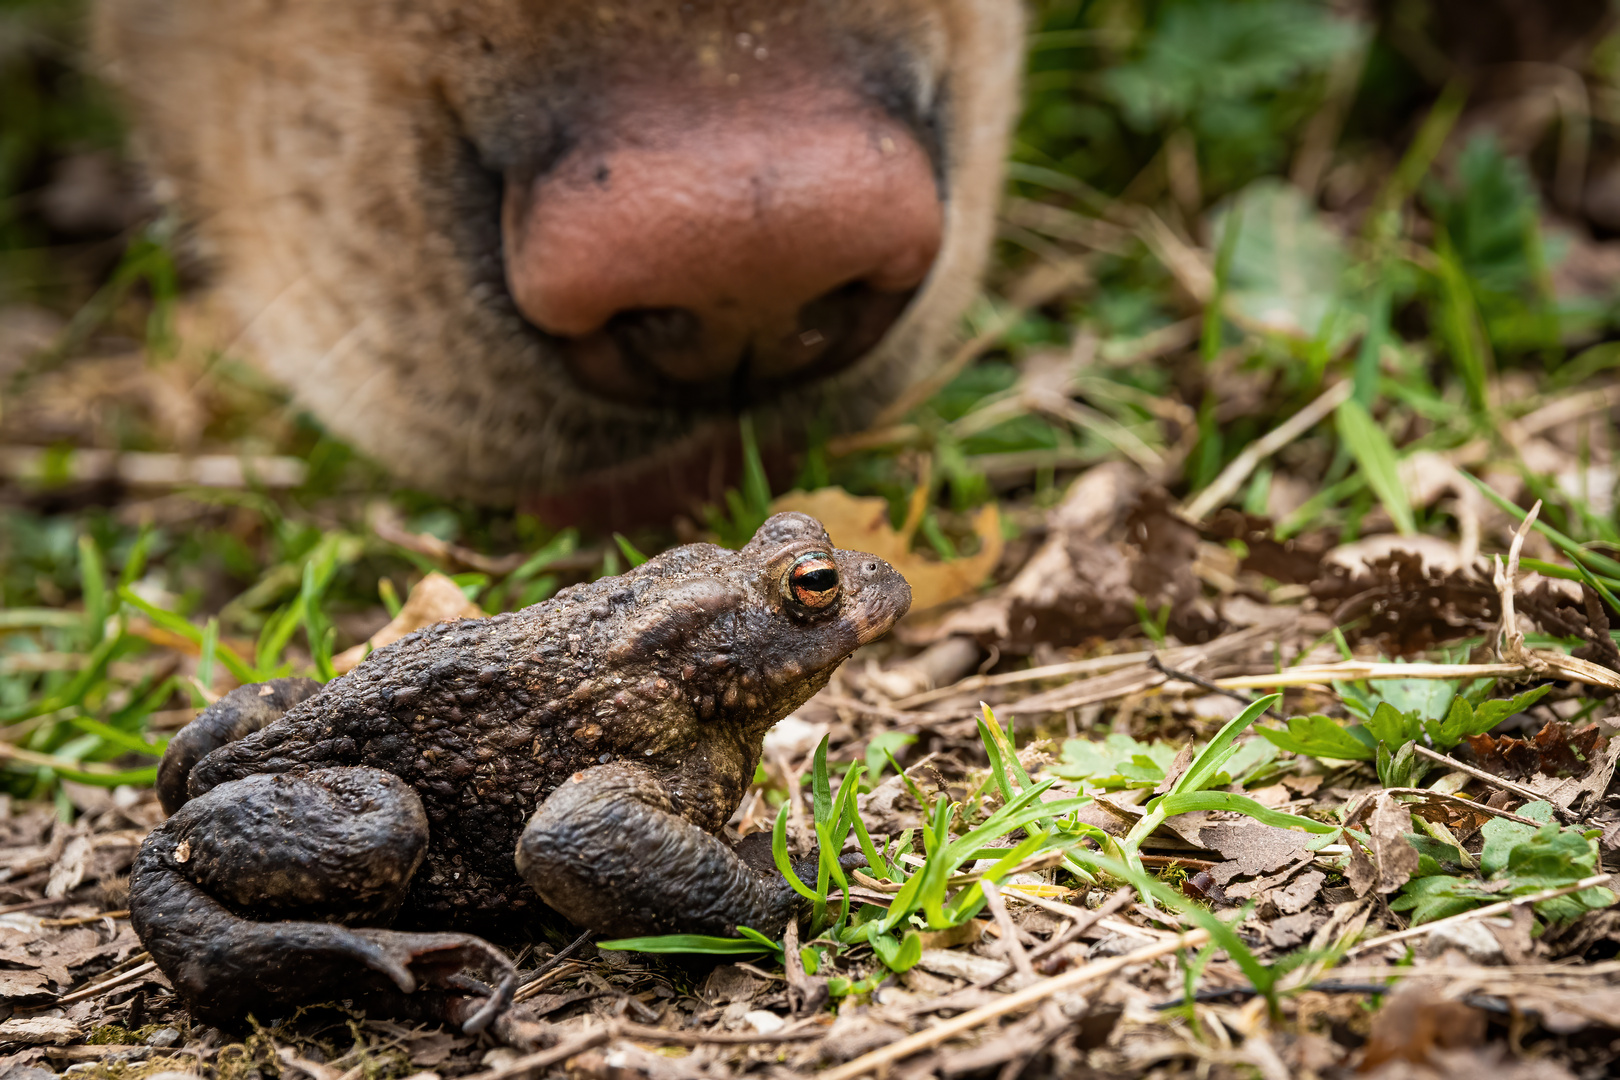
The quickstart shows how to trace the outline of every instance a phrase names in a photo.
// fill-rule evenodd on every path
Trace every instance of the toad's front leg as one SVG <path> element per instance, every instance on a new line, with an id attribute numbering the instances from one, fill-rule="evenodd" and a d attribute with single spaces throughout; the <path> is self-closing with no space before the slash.
<path id="1" fill-rule="evenodd" d="M 551 794 L 531 818 L 517 846 L 517 867 L 542 900 L 576 924 L 612 937 L 679 932 L 731 935 L 740 924 L 775 936 L 800 909 L 799 897 L 778 873 L 763 874 L 750 868 L 723 842 L 677 814 L 665 788 L 651 771 L 621 762 L 584 769 Z"/>
<path id="2" fill-rule="evenodd" d="M 190 801 L 149 834 L 135 860 L 130 879 L 130 911 L 135 930 L 159 967 L 199 1016 L 216 1024 L 239 1020 L 254 1012 L 263 1021 L 295 1006 L 351 998 L 395 1014 L 459 1022 L 469 1031 L 482 1029 L 510 998 L 516 975 L 505 956 L 475 936 L 450 933 L 404 933 L 382 929 L 398 909 L 425 851 L 429 828 L 419 797 L 408 784 L 386 772 L 361 766 L 251 776 L 219 785 Z M 465 968 L 480 970 L 500 987 L 495 991 L 459 973 Z"/>

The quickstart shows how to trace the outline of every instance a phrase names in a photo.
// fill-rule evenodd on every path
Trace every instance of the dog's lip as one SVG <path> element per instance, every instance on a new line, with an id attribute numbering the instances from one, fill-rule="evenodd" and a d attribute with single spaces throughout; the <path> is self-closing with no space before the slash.
<path id="1" fill-rule="evenodd" d="M 705 507 L 724 506 L 726 490 L 740 486 L 743 470 L 742 440 L 737 420 L 718 417 L 684 439 L 620 464 L 589 470 L 557 488 L 536 488 L 521 494 L 519 508 L 554 526 L 573 525 L 621 530 L 646 525 L 665 525 L 680 516 L 701 520 Z M 792 476 L 796 458 L 786 437 L 763 439 L 758 450 L 768 475 L 778 482 Z"/>

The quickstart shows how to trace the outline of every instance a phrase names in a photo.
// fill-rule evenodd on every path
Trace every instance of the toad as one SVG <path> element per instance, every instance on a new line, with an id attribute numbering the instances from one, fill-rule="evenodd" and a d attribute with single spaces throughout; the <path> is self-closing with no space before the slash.
<path id="1" fill-rule="evenodd" d="M 479 1031 L 509 1002 L 516 973 L 506 955 L 478 935 L 511 934 L 547 906 L 582 928 L 613 936 L 682 932 L 729 935 L 742 925 L 775 935 L 801 911 L 799 898 L 768 860 L 746 859 L 719 835 L 752 780 L 766 730 L 811 697 L 854 650 L 886 633 L 910 606 L 910 588 L 894 568 L 874 556 L 834 549 L 821 523 L 801 513 L 771 517 L 738 552 L 703 543 L 675 548 L 622 575 L 571 588 L 519 612 L 432 626 L 377 651 L 350 673 L 324 685 L 290 678 L 241 687 L 209 707 L 171 741 L 159 769 L 158 793 L 169 818 L 147 837 L 131 870 L 129 906 L 134 927 L 153 959 L 199 1017 L 217 1023 L 339 998 L 395 1015 L 439 1019 Z"/>

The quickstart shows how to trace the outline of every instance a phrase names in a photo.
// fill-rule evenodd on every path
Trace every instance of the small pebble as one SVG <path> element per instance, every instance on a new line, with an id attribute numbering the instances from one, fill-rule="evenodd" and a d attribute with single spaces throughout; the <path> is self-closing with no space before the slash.
<path id="1" fill-rule="evenodd" d="M 177 1045 L 181 1040 L 180 1032 L 175 1027 L 164 1027 L 152 1033 L 145 1041 L 148 1046 L 163 1048 L 171 1047 Z"/>

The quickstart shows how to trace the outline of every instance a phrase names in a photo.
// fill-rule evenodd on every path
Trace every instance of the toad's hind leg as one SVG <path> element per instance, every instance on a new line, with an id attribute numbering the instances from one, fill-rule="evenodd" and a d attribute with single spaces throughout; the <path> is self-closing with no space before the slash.
<path id="1" fill-rule="evenodd" d="M 517 850 L 518 871 L 547 904 L 578 925 L 612 937 L 679 932 L 730 934 L 740 925 L 775 935 L 797 914 L 802 902 L 778 872 L 756 872 L 722 841 L 679 815 L 667 790 L 652 773 L 634 765 L 611 762 L 576 773 L 548 797 L 527 824 Z"/>
<path id="2" fill-rule="evenodd" d="M 159 768 L 156 786 L 160 802 L 166 814 L 174 814 L 189 798 L 188 781 L 192 769 L 197 762 L 217 748 L 250 735 L 278 719 L 289 709 L 319 692 L 322 684 L 307 678 L 288 677 L 238 687 L 207 707 L 170 740 Z"/>
<path id="3" fill-rule="evenodd" d="M 135 930 L 159 967 L 200 1017 L 214 1023 L 234 1021 L 256 1012 L 261 1020 L 296 1006 L 338 999 L 356 999 L 397 1015 L 457 1021 L 468 1031 L 481 1030 L 510 999 L 516 973 L 504 955 L 477 937 L 448 933 L 405 933 L 373 928 L 392 919 L 426 850 L 429 829 L 421 801 L 409 784 L 386 772 L 360 766 L 252 776 L 220 785 L 190 801 L 146 838 L 131 870 L 129 907 Z M 465 967 L 483 972 L 498 990 L 460 974 Z"/>

